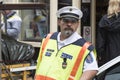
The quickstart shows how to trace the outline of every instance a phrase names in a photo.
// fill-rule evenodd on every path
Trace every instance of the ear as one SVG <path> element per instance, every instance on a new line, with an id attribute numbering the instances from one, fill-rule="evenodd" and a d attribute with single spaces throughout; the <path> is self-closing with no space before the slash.
<path id="1" fill-rule="evenodd" d="M 61 20 L 62 19 L 58 18 L 58 25 L 60 25 Z"/>
<path id="2" fill-rule="evenodd" d="M 78 24 L 80 27 L 80 21 L 79 19 Z"/>

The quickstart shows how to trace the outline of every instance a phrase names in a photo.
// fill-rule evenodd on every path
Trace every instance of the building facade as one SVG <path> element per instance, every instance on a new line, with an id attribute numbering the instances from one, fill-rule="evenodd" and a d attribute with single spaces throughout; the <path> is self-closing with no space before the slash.
<path id="1" fill-rule="evenodd" d="M 102 11 L 101 14 L 98 10 L 104 11 L 102 9 L 103 6 L 107 7 L 106 5 L 109 0 L 105 0 L 102 2 L 106 2 L 106 4 L 103 5 L 102 6 L 101 0 L 4 0 L 3 3 L 3 4 L 10 4 L 14 6 L 12 9 L 17 11 L 18 15 L 21 17 L 23 22 L 22 23 L 21 34 L 20 32 L 19 40 L 26 41 L 41 41 L 41 40 L 44 36 L 45 35 L 50 32 L 54 32 L 59 31 L 59 27 L 55 27 L 57 26 L 57 20 L 56 13 L 58 9 L 64 6 L 68 6 L 70 5 L 75 6 L 79 8 L 83 11 L 83 18 L 81 19 L 81 23 L 77 31 L 87 40 L 91 42 L 95 45 L 96 31 L 97 24 L 99 21 L 100 17 L 103 13 Z M 23 6 L 19 6 L 18 9 L 15 9 L 17 5 L 18 4 L 22 4 Z M 38 4 L 42 6 L 30 6 L 33 4 L 33 5 Z M 25 6 L 27 4 L 31 4 L 31 5 Z M 11 5 L 7 6 L 9 7 Z"/>

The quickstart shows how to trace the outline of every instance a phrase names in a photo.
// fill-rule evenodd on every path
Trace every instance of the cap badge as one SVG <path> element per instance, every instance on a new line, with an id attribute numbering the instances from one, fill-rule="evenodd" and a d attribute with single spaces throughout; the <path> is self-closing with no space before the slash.
<path id="1" fill-rule="evenodd" d="M 69 11 L 72 11 L 74 9 L 70 8 Z"/>

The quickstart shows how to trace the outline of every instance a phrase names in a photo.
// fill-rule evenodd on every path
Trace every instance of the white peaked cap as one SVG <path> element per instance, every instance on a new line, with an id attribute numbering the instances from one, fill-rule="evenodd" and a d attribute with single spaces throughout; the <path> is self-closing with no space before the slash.
<path id="1" fill-rule="evenodd" d="M 81 19 L 83 15 L 82 11 L 78 8 L 73 6 L 67 6 L 65 7 L 64 7 L 58 10 L 57 15 L 58 18 L 65 17 L 73 17 L 79 19 Z"/>

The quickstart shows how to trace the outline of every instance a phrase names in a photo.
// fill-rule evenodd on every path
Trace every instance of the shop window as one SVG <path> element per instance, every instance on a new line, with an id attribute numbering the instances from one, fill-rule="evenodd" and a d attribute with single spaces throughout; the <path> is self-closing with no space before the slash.
<path id="1" fill-rule="evenodd" d="M 47 11 L 44 9 L 39 9 L 35 10 L 22 10 L 21 13 L 25 15 L 22 15 L 23 22 L 22 27 L 22 33 L 20 33 L 24 35 L 23 36 L 21 35 L 23 38 L 23 40 L 34 41 L 38 41 L 42 39 L 49 31 L 48 28 L 48 23 L 49 25 L 48 21 L 49 17 L 48 19 L 48 11 Z"/>
<path id="2" fill-rule="evenodd" d="M 34 0 L 34 2 L 39 2 L 47 4 L 45 5 L 47 6 L 41 9 L 28 10 L 24 11 L 26 10 L 21 11 L 22 15 L 21 13 L 23 20 L 23 30 L 21 31 L 25 31 L 23 32 L 21 33 L 25 35 L 23 36 L 21 35 L 23 39 L 23 40 L 32 41 L 41 41 L 44 36 L 48 33 L 49 33 L 49 25 L 48 27 L 49 23 L 49 0 L 48 1 L 44 0 L 35 0 L 37 1 Z M 25 34 L 23 33 L 25 32 Z"/>
<path id="3" fill-rule="evenodd" d="M 49 33 L 49 9 L 50 5 L 49 7 L 50 3 L 49 0 L 29 0 L 29 2 L 27 2 L 21 1 L 20 3 L 18 2 L 11 5 L 8 5 L 9 3 L 6 5 L 4 6 L 9 6 L 8 9 L 12 9 L 16 11 L 21 18 L 22 20 L 21 31 L 19 36 L 19 40 L 30 41 L 41 41 L 44 36 L 48 33 Z M 37 3 L 35 4 L 40 4 L 40 6 L 39 7 L 35 5 L 33 7 L 32 3 L 35 2 L 34 4 Z M 19 5 L 16 5 L 21 3 L 26 3 L 21 5 L 23 6 Z M 7 8 L 5 7 L 1 5 L 3 8 Z M 27 4 L 31 4 L 29 5 L 27 7 Z M 5 3 L 7 3 L 6 1 Z"/>

